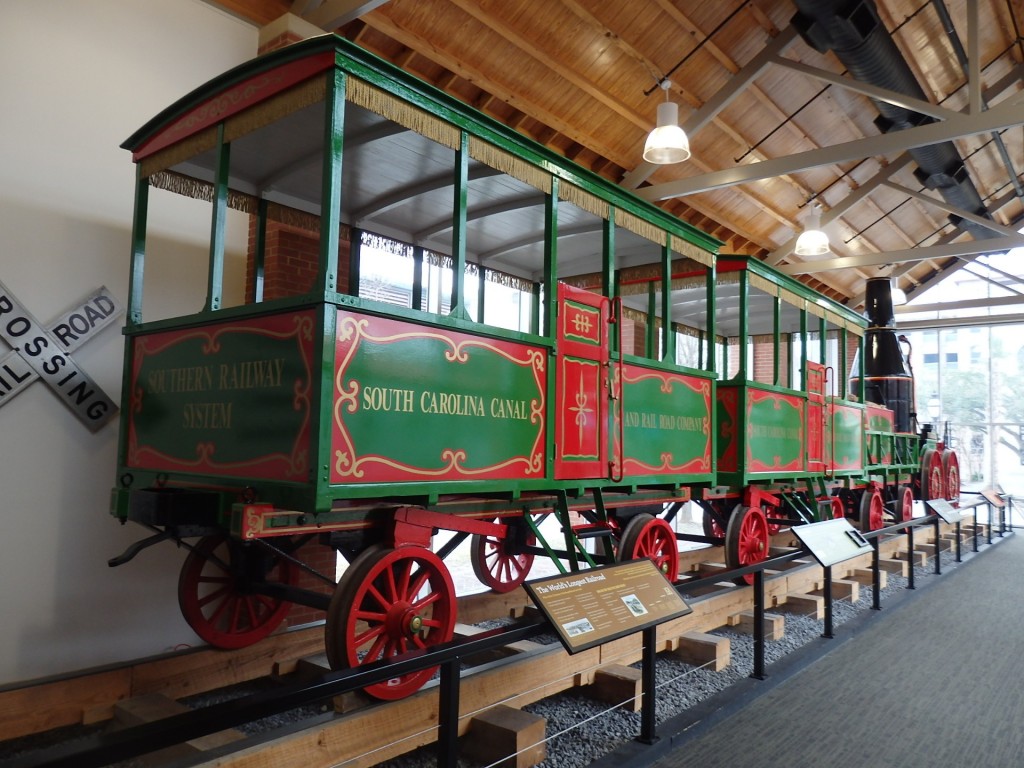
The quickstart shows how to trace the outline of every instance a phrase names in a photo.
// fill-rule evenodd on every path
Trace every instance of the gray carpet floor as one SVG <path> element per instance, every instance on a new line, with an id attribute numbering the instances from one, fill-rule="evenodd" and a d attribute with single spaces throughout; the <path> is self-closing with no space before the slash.
<path id="1" fill-rule="evenodd" d="M 1022 768 L 1024 761 L 1024 535 L 1011 536 L 945 575 L 942 579 L 870 625 L 804 669 L 693 739 L 688 739 L 652 765 L 656 768 L 728 766 L 732 768 L 937 768 L 956 765 L 977 768 Z"/>

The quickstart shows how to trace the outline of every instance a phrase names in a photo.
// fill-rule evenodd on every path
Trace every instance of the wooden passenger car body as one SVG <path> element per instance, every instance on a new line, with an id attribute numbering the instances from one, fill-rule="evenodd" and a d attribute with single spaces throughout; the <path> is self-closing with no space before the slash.
<path id="1" fill-rule="evenodd" d="M 535 554 L 547 554 L 561 570 L 647 555 L 674 578 L 678 560 L 674 537 L 660 511 L 714 482 L 714 354 L 704 353 L 705 366 L 676 364 L 667 327 L 658 354 L 624 354 L 616 283 L 625 268 L 654 264 L 666 279 L 678 263 L 705 276 L 705 323 L 713 324 L 715 240 L 333 35 L 270 53 L 225 73 L 168 107 L 125 142 L 138 168 L 118 471 L 111 512 L 160 533 L 114 561 L 125 562 L 146 544 L 170 538 L 190 548 L 179 590 L 183 613 L 202 638 L 219 645 L 247 644 L 273 630 L 292 601 L 328 610 L 328 654 L 338 667 L 448 640 L 454 628 L 454 588 L 442 559 L 471 535 L 475 570 L 492 589 L 510 589 L 521 583 Z M 145 279 L 150 208 L 171 193 L 208 206 L 210 237 L 205 299 L 199 312 L 152 320 L 143 312 L 143 293 L 160 289 Z M 296 561 L 312 541 L 343 553 L 352 563 L 330 599 L 297 584 Z M 250 242 L 244 298 L 232 303 L 225 288 L 225 233 L 236 211 L 244 215 Z M 412 279 L 404 302 L 374 291 L 366 280 L 384 240 L 400 251 Z M 362 647 L 361 612 L 371 602 L 381 642 Z M 426 678 L 416 675 L 373 691 L 385 699 L 412 692 Z M 488 313 L 510 299 L 524 308 L 515 318 L 489 321 Z M 554 513 L 562 531 L 553 541 L 543 536 L 538 523 Z M 436 555 L 430 545 L 438 529 L 457 537 Z M 383 585 L 410 589 L 379 605 Z M 569 284 L 593 273 L 600 277 L 590 290 Z M 605 539 L 603 548 L 584 543 L 590 536 Z"/>

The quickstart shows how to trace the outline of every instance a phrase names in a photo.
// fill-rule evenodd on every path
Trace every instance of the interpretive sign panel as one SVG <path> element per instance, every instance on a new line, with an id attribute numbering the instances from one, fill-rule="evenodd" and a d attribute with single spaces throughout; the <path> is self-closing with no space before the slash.
<path id="1" fill-rule="evenodd" d="M 828 567 L 860 555 L 871 548 L 870 543 L 845 519 L 832 519 L 812 524 L 795 526 L 791 530 L 823 567 Z"/>
<path id="2" fill-rule="evenodd" d="M 944 499 L 931 499 L 925 501 L 926 505 L 945 522 L 951 524 L 961 521 L 963 515 L 961 511 L 953 507 L 949 501 Z"/>
<path id="3" fill-rule="evenodd" d="M 531 581 L 524 585 L 536 605 L 553 624 L 563 645 L 570 655 L 690 613 L 691 609 L 661 571 L 647 558 Z"/>
<path id="4" fill-rule="evenodd" d="M 981 494 L 987 501 L 995 507 L 1000 509 L 1006 507 L 1006 502 L 997 491 L 990 489 L 982 490 Z"/>

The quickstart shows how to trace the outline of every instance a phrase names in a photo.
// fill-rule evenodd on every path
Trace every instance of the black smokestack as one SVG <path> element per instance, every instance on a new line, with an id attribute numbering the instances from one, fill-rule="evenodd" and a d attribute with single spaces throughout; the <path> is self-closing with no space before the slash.
<path id="1" fill-rule="evenodd" d="M 865 315 L 869 321 L 864 340 L 864 387 L 863 400 L 885 406 L 894 411 L 896 432 L 907 432 L 911 431 L 911 414 L 913 410 L 913 379 L 896 334 L 890 279 L 878 277 L 867 280 Z M 857 375 L 859 359 L 855 358 L 850 379 L 850 391 L 860 396 L 860 381 Z"/>

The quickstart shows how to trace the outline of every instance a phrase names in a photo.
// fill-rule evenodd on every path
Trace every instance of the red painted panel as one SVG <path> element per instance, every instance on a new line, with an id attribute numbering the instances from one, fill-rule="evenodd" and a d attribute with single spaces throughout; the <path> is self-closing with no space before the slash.
<path id="1" fill-rule="evenodd" d="M 610 471 L 608 460 L 608 329 L 609 303 L 604 296 L 560 283 L 558 287 L 559 310 L 555 408 L 556 427 L 555 475 L 557 479 L 586 479 L 607 477 Z"/>
<path id="2" fill-rule="evenodd" d="M 325 52 L 318 55 L 310 56 L 256 75 L 233 86 L 193 107 L 158 131 L 133 152 L 133 160 L 136 162 L 154 153 L 259 103 L 333 66 L 335 59 L 333 52 Z"/>
<path id="3" fill-rule="evenodd" d="M 738 472 L 739 415 L 738 404 L 738 392 L 736 388 L 719 386 L 716 392 L 718 408 L 718 443 L 719 447 L 718 470 L 724 472 Z"/>

